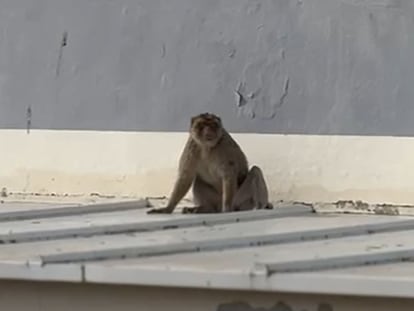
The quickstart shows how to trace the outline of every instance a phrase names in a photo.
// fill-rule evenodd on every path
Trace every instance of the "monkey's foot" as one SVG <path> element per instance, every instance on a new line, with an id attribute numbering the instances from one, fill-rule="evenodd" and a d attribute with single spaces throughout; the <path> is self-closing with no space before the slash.
<path id="1" fill-rule="evenodd" d="M 182 210 L 182 214 L 192 214 L 197 213 L 197 207 L 184 207 Z"/>
<path id="2" fill-rule="evenodd" d="M 272 203 L 268 203 L 266 204 L 260 204 L 256 205 L 255 209 L 273 209 L 273 205 Z"/>
<path id="3" fill-rule="evenodd" d="M 157 209 L 152 209 L 148 211 L 147 210 L 147 214 L 170 214 L 173 212 L 171 211 L 166 208 L 159 208 Z"/>
<path id="4" fill-rule="evenodd" d="M 267 203 L 267 204 L 263 206 L 263 209 L 273 209 L 274 208 L 272 204 L 271 203 Z"/>
<path id="5" fill-rule="evenodd" d="M 182 209 L 182 213 L 185 214 L 207 214 L 216 213 L 217 211 L 213 208 L 211 208 L 203 206 L 197 206 L 195 207 L 185 207 Z"/>

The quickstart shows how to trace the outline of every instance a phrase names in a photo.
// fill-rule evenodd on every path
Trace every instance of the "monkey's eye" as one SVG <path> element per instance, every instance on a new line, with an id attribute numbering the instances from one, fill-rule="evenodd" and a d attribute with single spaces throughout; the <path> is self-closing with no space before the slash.
<path id="1" fill-rule="evenodd" d="M 197 124 L 196 129 L 200 131 L 202 131 L 203 130 L 205 126 L 202 124 Z"/>

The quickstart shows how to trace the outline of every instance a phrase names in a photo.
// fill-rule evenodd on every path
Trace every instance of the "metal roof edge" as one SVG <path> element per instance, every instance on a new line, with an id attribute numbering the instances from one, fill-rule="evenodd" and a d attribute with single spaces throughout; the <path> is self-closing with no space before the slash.
<path id="1" fill-rule="evenodd" d="M 129 269 L 124 268 L 116 269 L 109 269 L 95 264 L 85 264 L 85 283 L 126 285 L 171 287 L 194 288 L 224 290 L 248 290 L 252 291 L 309 294 L 340 295 L 374 297 L 407 298 L 414 298 L 414 279 L 397 277 L 391 278 L 387 277 L 338 274 L 329 275 L 321 273 L 287 273 L 267 275 L 265 271 L 260 270 L 244 271 L 246 273 L 189 271 L 175 270 L 167 268 L 161 269 L 141 269 L 137 268 Z M 139 279 L 135 278 L 139 273 Z"/>

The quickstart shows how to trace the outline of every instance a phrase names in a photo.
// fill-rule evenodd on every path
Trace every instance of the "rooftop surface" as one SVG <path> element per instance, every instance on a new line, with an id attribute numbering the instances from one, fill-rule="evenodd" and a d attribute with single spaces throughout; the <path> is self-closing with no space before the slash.
<path id="1" fill-rule="evenodd" d="M 406 216 L 317 214 L 309 207 L 300 204 L 264 210 L 223 214 L 197 215 L 182 214 L 178 211 L 171 215 L 146 215 L 148 200 L 138 200 L 84 205 L 53 203 L 2 203 L 0 207 L 0 279 L 167 286 L 307 293 L 400 297 L 414 297 L 414 263 L 410 261 L 414 256 L 414 218 Z"/>

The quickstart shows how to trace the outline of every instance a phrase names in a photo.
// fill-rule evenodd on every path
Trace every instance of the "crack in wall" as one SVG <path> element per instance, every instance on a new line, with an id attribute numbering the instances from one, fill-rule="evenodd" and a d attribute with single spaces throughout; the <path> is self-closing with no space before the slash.
<path id="1" fill-rule="evenodd" d="M 32 122 L 32 109 L 30 105 L 27 107 L 26 114 L 26 128 L 27 134 L 31 134 L 30 133 Z"/>
<path id="2" fill-rule="evenodd" d="M 63 50 L 67 45 L 68 35 L 67 31 L 64 31 L 62 36 L 61 43 L 60 42 L 58 57 L 56 69 L 56 77 L 59 77 L 60 72 L 61 68 L 62 61 L 63 55 Z"/>

